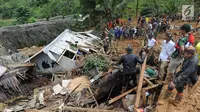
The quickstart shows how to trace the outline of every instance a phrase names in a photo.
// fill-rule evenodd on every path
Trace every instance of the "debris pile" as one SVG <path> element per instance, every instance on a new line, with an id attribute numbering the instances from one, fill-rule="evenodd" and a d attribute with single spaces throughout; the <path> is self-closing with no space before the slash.
<path id="1" fill-rule="evenodd" d="M 141 44 L 139 43 L 143 40 L 124 41 L 124 44 L 119 44 L 123 48 L 119 49 L 119 54 L 115 56 L 103 54 L 100 53 L 101 48 L 98 43 L 94 44 L 94 40 L 98 40 L 99 38 L 87 32 L 81 32 L 78 33 L 66 30 L 48 45 L 27 60 L 25 64 L 12 65 L 12 68 L 4 69 L 6 70 L 0 78 L 0 89 L 4 90 L 0 92 L 0 100 L 9 105 L 4 111 L 19 111 L 23 110 L 28 111 L 31 109 L 35 109 L 47 111 L 110 111 L 134 111 L 134 109 L 152 111 L 156 104 L 162 84 L 157 81 L 157 72 L 155 68 L 146 67 L 147 58 L 141 67 L 141 73 L 137 74 L 138 80 L 138 84 L 129 83 L 126 92 L 122 93 L 121 94 L 123 74 L 121 66 L 116 66 L 117 60 L 112 58 L 116 56 L 119 60 L 119 56 L 124 53 L 122 50 L 129 42 L 137 48 L 134 52 L 138 52 Z M 11 97 L 10 90 L 17 93 L 22 97 Z M 22 94 L 23 89 L 28 88 L 28 94 Z M 152 70 L 152 69 L 156 71 L 152 74 L 147 71 Z M 29 83 L 29 86 L 24 86 L 22 85 Z M 36 86 L 30 86 L 35 82 Z M 8 99 L 12 99 L 12 101 L 4 101 Z"/>

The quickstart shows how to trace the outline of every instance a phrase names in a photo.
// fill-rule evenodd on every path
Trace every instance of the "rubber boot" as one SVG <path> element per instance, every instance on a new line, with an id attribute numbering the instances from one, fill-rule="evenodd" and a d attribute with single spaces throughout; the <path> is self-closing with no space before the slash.
<path id="1" fill-rule="evenodd" d="M 164 99 L 165 99 L 169 98 L 172 94 L 172 91 L 174 90 L 167 90 L 165 93 Z"/>
<path id="2" fill-rule="evenodd" d="M 178 107 L 183 97 L 183 94 L 181 93 L 177 93 L 175 99 L 173 100 L 169 100 L 169 102 L 173 104 L 173 105 L 177 107 L 177 105 Z"/>
<path id="3" fill-rule="evenodd" d="M 183 98 L 183 93 L 177 93 L 175 98 L 175 102 L 178 103 L 180 103 Z"/>

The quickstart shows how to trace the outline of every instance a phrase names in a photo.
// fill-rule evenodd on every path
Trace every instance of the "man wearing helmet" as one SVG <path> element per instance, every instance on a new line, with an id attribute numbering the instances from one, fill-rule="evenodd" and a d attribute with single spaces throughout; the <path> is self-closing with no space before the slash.
<path id="1" fill-rule="evenodd" d="M 172 38 L 172 34 L 168 32 L 167 34 L 166 32 L 166 35 L 164 39 L 165 39 L 162 44 L 162 51 L 160 52 L 159 59 L 160 63 L 160 67 L 159 71 L 160 69 L 159 79 L 161 80 L 165 80 L 165 76 L 164 78 L 165 73 L 165 69 L 168 65 L 170 58 L 175 49 L 174 47 L 175 43 L 171 40 Z"/>

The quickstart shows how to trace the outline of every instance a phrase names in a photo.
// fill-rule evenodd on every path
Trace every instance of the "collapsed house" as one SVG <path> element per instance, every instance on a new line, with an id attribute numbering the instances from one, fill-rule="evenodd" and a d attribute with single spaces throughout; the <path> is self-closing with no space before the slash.
<path id="1" fill-rule="evenodd" d="M 100 42 L 100 38 L 96 36 L 91 34 L 91 31 L 83 32 L 74 32 L 70 30 L 67 29 L 63 32 L 55 39 L 49 44 L 40 51 L 31 57 L 27 60 L 24 62 L 29 62 L 34 63 L 37 65 L 33 68 L 38 72 L 43 73 L 47 73 L 66 72 L 70 71 L 75 68 L 76 68 L 77 65 L 76 64 L 77 57 L 80 55 L 84 55 L 89 53 L 96 52 L 99 47 L 97 45 L 98 42 Z"/>
<path id="2" fill-rule="evenodd" d="M 157 89 L 160 85 L 155 81 L 156 79 L 150 77 L 149 79 L 145 78 L 145 80 L 141 79 L 138 86 L 136 85 L 128 85 L 126 93 L 120 93 L 122 83 L 123 73 L 118 69 L 122 68 L 113 68 L 110 66 L 108 66 L 109 70 L 105 71 L 100 69 L 101 67 L 112 63 L 111 57 L 104 54 L 100 54 L 101 55 L 93 61 L 93 66 L 97 69 L 96 72 L 92 77 L 87 74 L 78 74 L 81 75 L 86 75 L 85 79 L 78 76 L 80 80 L 74 79 L 70 79 L 62 78 L 62 85 L 61 87 L 61 82 L 55 83 L 55 82 L 51 85 L 45 84 L 45 86 L 38 89 L 34 89 L 33 97 L 26 101 L 20 101 L 26 104 L 20 105 L 18 104 L 10 110 L 16 110 L 17 106 L 21 106 L 23 111 L 24 110 L 32 108 L 36 108 L 39 109 L 38 104 L 47 107 L 43 109 L 50 111 L 59 109 L 63 110 L 84 109 L 98 108 L 101 109 L 112 110 L 116 108 L 123 108 L 121 105 L 121 100 L 125 97 L 131 96 L 131 103 L 124 106 L 131 109 L 125 109 L 128 110 L 133 109 L 133 102 L 143 102 L 135 107 L 145 107 L 148 105 L 153 106 L 158 93 L 157 94 Z M 95 54 L 91 57 L 89 55 L 85 56 L 87 54 L 99 52 L 99 50 L 102 48 L 98 46 L 98 42 L 100 42 L 100 38 L 93 35 L 88 32 L 74 32 L 67 29 L 62 33 L 58 37 L 45 47 L 27 60 L 25 62 L 33 63 L 36 66 L 32 66 L 33 70 L 39 72 L 40 74 L 51 73 L 55 74 L 59 72 L 66 73 L 68 74 L 68 72 L 79 69 L 83 70 L 77 62 L 79 60 L 79 56 L 86 58 L 92 58 L 97 57 L 99 54 Z M 82 64 L 88 64 L 91 66 L 91 60 L 83 62 Z M 68 82 L 68 80 L 72 80 L 68 85 L 63 83 L 64 81 Z M 100 60 L 105 60 L 109 63 L 103 63 L 104 61 L 100 62 Z M 140 96 L 142 94 L 142 101 L 140 101 Z M 97 60 L 100 65 L 100 66 L 97 66 Z M 90 67 L 89 67 L 88 71 L 94 67 Z M 142 70 L 144 72 L 145 68 L 144 66 Z M 83 83 L 87 81 L 87 84 Z M 147 84 L 143 84 L 144 81 Z M 118 111 L 124 111 L 123 109 Z M 106 58 L 108 59 L 103 59 L 103 57 Z M 80 91 L 75 91 L 78 89 Z M 137 88 L 139 90 L 136 92 Z M 57 100 L 59 102 L 57 105 Z M 144 64 L 146 65 L 146 61 Z M 140 91 L 142 88 L 142 92 Z M 134 93 L 140 94 L 138 95 Z M 53 104 L 53 108 L 51 108 Z"/>

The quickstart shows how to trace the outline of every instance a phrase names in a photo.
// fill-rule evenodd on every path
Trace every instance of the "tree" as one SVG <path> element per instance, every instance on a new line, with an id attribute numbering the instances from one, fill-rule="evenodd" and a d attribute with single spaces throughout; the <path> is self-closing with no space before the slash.
<path id="1" fill-rule="evenodd" d="M 51 16 L 51 8 L 49 4 L 48 2 L 48 4 L 44 4 L 42 10 L 41 8 L 41 12 L 39 13 L 41 13 L 41 17 L 46 18 L 47 22 Z"/>
<path id="2" fill-rule="evenodd" d="M 29 8 L 25 7 L 19 7 L 16 11 L 16 18 L 18 22 L 23 24 L 28 22 L 29 18 L 31 17 L 31 13 Z"/>
<path id="3" fill-rule="evenodd" d="M 136 17 L 138 17 L 138 12 L 139 4 L 139 0 L 137 0 L 136 13 Z"/>
<path id="4" fill-rule="evenodd" d="M 94 23 L 98 23 L 99 25 L 100 21 L 110 21 L 110 20 L 114 21 L 114 17 L 115 18 L 121 14 L 122 14 L 123 11 L 127 5 L 131 0 L 81 0 L 80 3 L 81 1 L 82 9 L 82 13 L 85 14 L 90 14 L 90 19 L 94 21 Z"/>

